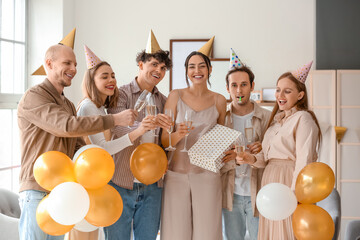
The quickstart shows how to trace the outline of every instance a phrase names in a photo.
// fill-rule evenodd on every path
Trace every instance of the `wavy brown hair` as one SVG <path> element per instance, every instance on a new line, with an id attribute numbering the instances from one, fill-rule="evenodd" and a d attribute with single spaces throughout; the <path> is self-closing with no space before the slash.
<path id="1" fill-rule="evenodd" d="M 292 73 L 288 72 L 282 74 L 277 81 L 277 83 L 282 79 L 287 78 L 293 82 L 296 86 L 297 90 L 300 92 L 304 92 L 304 95 L 302 99 L 298 100 L 298 101 L 295 105 L 298 111 L 307 111 L 311 115 L 317 126 L 319 131 L 318 134 L 318 148 L 320 147 L 322 136 L 320 126 L 315 114 L 313 111 L 309 110 L 308 100 L 308 96 L 305 84 L 299 81 L 294 77 Z M 270 126 L 275 116 L 279 111 L 279 106 L 277 102 L 277 100 L 266 128 L 267 130 Z"/>
<path id="2" fill-rule="evenodd" d="M 83 81 L 82 84 L 82 90 L 84 97 L 86 97 L 90 99 L 98 108 L 102 106 L 103 105 L 107 108 L 116 107 L 119 96 L 119 91 L 117 87 L 118 86 L 115 86 L 114 93 L 112 96 L 108 96 L 106 99 L 104 105 L 102 102 L 100 95 L 100 93 L 95 84 L 95 80 L 94 77 L 96 73 L 97 70 L 102 66 L 106 65 L 111 67 L 109 63 L 102 61 L 94 67 L 90 69 L 87 69 L 84 75 Z"/>

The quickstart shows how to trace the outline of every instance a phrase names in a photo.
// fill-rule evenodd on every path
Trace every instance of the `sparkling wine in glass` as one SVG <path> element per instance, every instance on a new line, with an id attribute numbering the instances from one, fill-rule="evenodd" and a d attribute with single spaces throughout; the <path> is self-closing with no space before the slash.
<path id="1" fill-rule="evenodd" d="M 148 94 L 146 109 L 146 113 L 147 115 L 151 115 L 155 117 L 157 113 L 157 110 L 154 99 L 153 100 L 153 95 L 149 96 Z M 154 128 L 152 131 L 153 136 L 157 137 L 158 135 L 156 133 Z"/>
<path id="2" fill-rule="evenodd" d="M 188 150 L 186 148 L 187 142 L 187 138 L 189 134 L 190 129 L 191 131 L 193 120 L 193 112 L 191 110 L 187 110 L 185 111 L 184 122 L 187 128 L 188 132 L 185 136 L 185 140 L 184 147 L 181 151 L 182 152 L 188 152 Z"/>
<path id="3" fill-rule="evenodd" d="M 135 109 L 138 113 L 139 112 L 144 109 L 145 105 L 146 107 L 147 102 L 146 100 L 148 95 L 150 94 L 150 95 L 152 94 L 145 89 L 140 95 L 136 102 L 134 106 L 134 111 Z M 130 128 L 130 126 L 127 127 Z"/>
<path id="4" fill-rule="evenodd" d="M 241 135 L 236 139 L 234 144 L 235 146 L 235 151 L 237 154 L 238 155 L 243 152 L 245 151 L 246 145 L 246 140 L 243 134 L 239 134 Z M 241 164 L 236 170 L 236 176 L 238 177 L 242 177 L 246 176 L 246 168 L 247 168 L 246 164 Z"/>
<path id="5" fill-rule="evenodd" d="M 165 150 L 170 151 L 174 151 L 177 149 L 175 148 L 171 145 L 171 133 L 173 132 L 174 126 L 174 111 L 173 113 L 172 109 L 165 109 L 165 115 L 169 116 L 171 120 L 171 125 L 167 130 L 167 131 L 169 134 L 169 145 Z"/>
<path id="6" fill-rule="evenodd" d="M 252 124 L 252 120 L 251 119 L 247 119 L 245 123 L 245 135 L 247 142 L 247 144 L 249 144 L 253 143 L 254 139 L 254 132 Z"/>

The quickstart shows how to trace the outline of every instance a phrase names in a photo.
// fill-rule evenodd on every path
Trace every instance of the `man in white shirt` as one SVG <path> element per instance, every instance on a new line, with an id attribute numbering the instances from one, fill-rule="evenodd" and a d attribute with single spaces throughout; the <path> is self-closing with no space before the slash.
<path id="1" fill-rule="evenodd" d="M 225 166 L 221 169 L 223 189 L 223 234 L 225 240 L 240 239 L 244 239 L 247 228 L 251 239 L 257 239 L 258 225 L 258 212 L 255 206 L 256 195 L 260 187 L 261 183 L 262 169 L 252 169 L 248 164 L 236 165 L 235 161 L 236 153 L 231 149 L 224 158 Z M 261 151 L 261 143 L 271 112 L 262 108 L 255 102 L 250 100 L 250 95 L 254 88 L 254 74 L 250 69 L 242 64 L 241 66 L 233 67 L 227 74 L 226 79 L 227 89 L 233 102 L 228 105 L 225 122 L 225 125 L 239 131 L 246 137 L 247 143 L 247 150 L 253 153 L 257 153 Z M 245 127 L 249 131 L 248 134 L 245 134 Z"/>

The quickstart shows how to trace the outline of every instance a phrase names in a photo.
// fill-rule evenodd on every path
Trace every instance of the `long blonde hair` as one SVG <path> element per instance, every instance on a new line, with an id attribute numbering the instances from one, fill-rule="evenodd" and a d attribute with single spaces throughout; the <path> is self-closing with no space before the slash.
<path id="1" fill-rule="evenodd" d="M 104 105 L 107 108 L 116 107 L 119 96 L 119 91 L 117 87 L 115 87 L 114 93 L 112 96 L 108 96 L 106 99 L 105 103 L 103 104 L 100 96 L 100 93 L 95 84 L 95 81 L 94 77 L 96 72 L 100 67 L 105 65 L 110 66 L 110 64 L 104 61 L 102 61 L 94 67 L 86 70 L 82 83 L 82 91 L 85 98 L 89 98 L 98 108 Z"/>

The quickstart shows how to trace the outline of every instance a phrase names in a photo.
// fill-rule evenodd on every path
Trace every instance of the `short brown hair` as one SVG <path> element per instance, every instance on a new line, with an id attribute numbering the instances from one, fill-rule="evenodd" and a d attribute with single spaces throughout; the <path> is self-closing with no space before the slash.
<path id="1" fill-rule="evenodd" d="M 255 78 L 254 74 L 248 66 L 243 65 L 240 67 L 235 67 L 229 70 L 226 76 L 226 86 L 229 87 L 229 77 L 232 73 L 237 72 L 245 72 L 247 73 L 249 77 L 251 87 L 253 85 L 254 79 Z"/>
<path id="2" fill-rule="evenodd" d="M 165 63 L 165 65 L 168 71 L 172 66 L 172 62 L 170 58 L 169 57 L 169 51 L 166 51 L 160 50 L 155 53 L 146 53 L 145 50 L 144 50 L 137 54 L 136 58 L 136 62 L 139 63 L 140 61 L 144 63 L 145 63 L 151 59 L 151 58 L 155 58 L 160 63 Z"/>
<path id="3" fill-rule="evenodd" d="M 94 77 L 96 72 L 100 67 L 105 65 L 110 66 L 110 64 L 104 61 L 102 61 L 94 67 L 90 69 L 87 69 L 84 75 L 82 86 L 83 95 L 91 100 L 98 108 L 102 106 L 103 104 L 101 100 L 99 91 L 96 86 Z M 110 96 L 108 96 L 104 104 L 106 108 L 116 107 L 118 98 L 119 98 L 119 91 L 117 87 L 118 86 L 115 86 L 114 95 Z"/>

